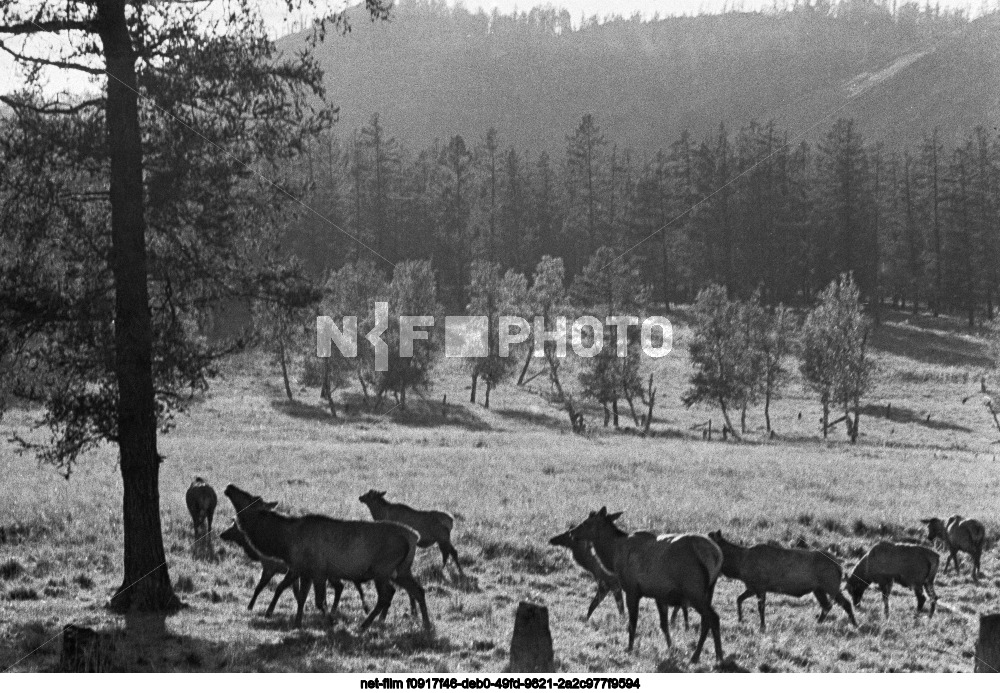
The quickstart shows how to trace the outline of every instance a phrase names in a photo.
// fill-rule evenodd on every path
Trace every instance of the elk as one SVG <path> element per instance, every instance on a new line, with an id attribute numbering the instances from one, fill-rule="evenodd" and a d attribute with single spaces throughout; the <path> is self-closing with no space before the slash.
<path id="1" fill-rule="evenodd" d="M 441 551 L 444 567 L 451 556 L 460 576 L 464 576 L 456 550 L 451 542 L 451 533 L 455 520 L 450 514 L 434 510 L 424 511 L 415 509 L 405 504 L 388 502 L 385 498 L 386 492 L 372 489 L 359 497 L 359 501 L 367 506 L 374 520 L 396 522 L 412 528 L 419 533 L 418 547 L 424 548 L 437 544 Z"/>
<path id="2" fill-rule="evenodd" d="M 916 597 L 918 613 L 922 611 L 926 600 L 923 593 L 925 589 L 931 600 L 929 617 L 933 617 L 938 599 L 934 589 L 934 582 L 939 563 L 939 555 L 933 550 L 921 545 L 884 542 L 878 543 L 867 552 L 848 577 L 846 588 L 855 606 L 859 606 L 865 591 L 870 586 L 877 586 L 882 593 L 885 618 L 889 617 L 889 598 L 894 582 L 904 587 L 912 588 Z"/>
<path id="3" fill-rule="evenodd" d="M 985 528 L 980 521 L 973 519 L 965 519 L 961 516 L 955 515 L 948 519 L 946 523 L 937 517 L 920 520 L 928 526 L 928 540 L 932 542 L 937 538 L 943 543 L 949 554 L 942 572 L 947 572 L 950 563 L 954 562 L 956 572 L 960 572 L 960 564 L 958 555 L 960 551 L 968 553 L 972 557 L 973 565 L 971 574 L 974 581 L 978 581 L 981 572 L 980 567 L 981 557 L 985 542 Z"/>
<path id="4" fill-rule="evenodd" d="M 219 535 L 222 539 L 240 546 L 251 560 L 261 563 L 262 567 L 261 576 L 255 588 L 247 609 L 252 610 L 260 593 L 276 574 L 287 574 L 289 568 L 285 563 L 262 556 L 250 543 L 246 536 L 234 520 L 230 526 Z M 337 613 L 344 586 L 342 581 L 331 581 L 334 591 L 334 600 L 330 615 Z M 271 616 L 284 588 L 275 592 L 266 612 L 267 616 Z M 361 600 L 363 610 L 367 613 L 368 609 L 361 582 L 354 582 Z M 317 608 L 325 613 L 325 604 L 317 603 Z M 265 503 L 265 507 L 273 509 L 276 503 Z M 300 588 L 300 581 L 292 585 L 294 591 Z"/>
<path id="5" fill-rule="evenodd" d="M 613 595 L 620 614 L 624 614 L 624 606 L 621 589 L 616 576 L 601 561 L 597 556 L 592 544 L 584 541 L 571 539 L 567 531 L 550 539 L 549 544 L 556 546 L 562 546 L 569 549 L 575 562 L 594 577 L 597 582 L 597 591 L 589 607 L 585 620 L 589 620 L 596 609 L 609 593 Z M 683 609 L 685 628 L 689 628 L 689 616 L 687 606 L 675 608 L 670 620 L 675 623 L 678 612 Z M 651 533 L 641 533 L 649 536 L 655 538 Z"/>
<path id="6" fill-rule="evenodd" d="M 711 604 L 715 586 L 723 561 L 721 550 L 707 537 L 695 534 L 653 536 L 645 531 L 631 536 L 614 525 L 621 513 L 608 514 L 606 506 L 591 513 L 586 520 L 569 531 L 571 539 L 591 542 L 602 563 L 612 566 L 624 593 L 629 616 L 628 631 L 629 636 L 628 651 L 633 649 L 641 597 L 654 598 L 659 612 L 660 624 L 668 645 L 672 645 L 669 629 L 669 607 L 690 605 L 701 615 L 701 632 L 691 663 L 698 663 L 708 632 L 712 632 L 717 660 L 723 659 L 718 615 Z"/>
<path id="7" fill-rule="evenodd" d="M 185 495 L 185 501 L 193 522 L 193 531 L 196 542 L 194 547 L 198 546 L 197 542 L 202 538 L 207 536 L 208 542 L 205 550 L 211 555 L 211 533 L 213 518 L 217 503 L 217 496 L 215 491 L 201 476 L 196 476 Z"/>
<path id="8" fill-rule="evenodd" d="M 284 562 L 288 567 L 288 573 L 278 586 L 282 588 L 301 578 L 305 586 L 296 593 L 297 605 L 295 625 L 301 627 L 303 608 L 310 586 L 316 591 L 318 602 L 325 602 L 325 582 L 349 580 L 356 582 L 374 581 L 378 598 L 375 607 L 361 624 L 360 631 L 366 630 L 376 617 L 385 618 L 396 590 L 394 585 L 402 587 L 419 606 L 425 631 L 432 628 L 426 605 L 424 590 L 413 576 L 411 571 L 418 540 L 417 532 L 396 522 L 371 522 L 339 520 L 320 515 L 288 516 L 266 507 L 262 499 L 231 484 L 224 490 L 237 512 L 237 523 L 255 550 L 262 556 Z"/>
<path id="9" fill-rule="evenodd" d="M 725 539 L 719 530 L 708 535 L 722 551 L 723 559 L 722 572 L 727 578 L 743 581 L 747 589 L 737 597 L 738 620 L 742 622 L 742 603 L 751 596 L 757 596 L 761 631 L 766 631 L 765 610 L 767 593 L 772 592 L 797 597 L 812 593 L 822 608 L 817 620 L 821 624 L 832 609 L 831 598 L 845 610 L 852 625 L 857 626 L 851 603 L 841 594 L 842 566 L 823 552 L 796 548 L 785 548 L 759 544 L 749 547 L 740 546 Z"/>

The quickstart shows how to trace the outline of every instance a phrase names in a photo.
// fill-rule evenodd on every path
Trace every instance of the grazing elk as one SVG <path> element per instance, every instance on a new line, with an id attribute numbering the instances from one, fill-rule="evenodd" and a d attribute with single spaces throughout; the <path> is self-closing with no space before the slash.
<path id="1" fill-rule="evenodd" d="M 374 520 L 400 523 L 412 528 L 419 533 L 418 547 L 423 548 L 438 544 L 445 566 L 450 555 L 461 576 L 465 577 L 456 550 L 451 542 L 451 533 L 455 519 L 448 513 L 432 510 L 427 511 L 417 510 L 404 504 L 385 501 L 386 492 L 372 489 L 359 497 L 359 501 L 367 506 Z"/>
<path id="2" fill-rule="evenodd" d="M 894 582 L 904 587 L 912 588 L 917 600 L 917 611 L 922 612 L 925 602 L 924 589 L 931 598 L 929 617 L 933 617 L 938 600 L 934 588 L 934 582 L 939 563 L 939 555 L 928 547 L 912 544 L 884 542 L 878 543 L 863 556 L 848 578 L 846 588 L 855 606 L 859 606 L 865 591 L 870 586 L 877 586 L 882 593 L 885 618 L 889 617 L 889 598 Z"/>
<path id="3" fill-rule="evenodd" d="M 981 572 L 980 567 L 981 557 L 985 542 L 985 528 L 980 521 L 973 519 L 965 519 L 961 516 L 956 515 L 949 518 L 946 523 L 937 517 L 921 520 L 928 528 L 928 540 L 932 542 L 937 538 L 943 543 L 949 554 L 942 572 L 947 572 L 950 563 L 954 562 L 956 573 L 960 572 L 960 564 L 958 555 L 960 551 L 968 553 L 972 557 L 973 565 L 971 574 L 974 581 L 978 581 Z"/>
<path id="4" fill-rule="evenodd" d="M 262 556 L 250 543 L 246 536 L 234 520 L 231 525 L 219 535 L 222 539 L 240 546 L 251 560 L 261 563 L 262 567 L 262 572 L 247 608 L 251 611 L 260 593 L 275 575 L 288 573 L 288 566 L 283 562 Z M 342 581 L 331 581 L 334 591 L 334 601 L 330 613 L 336 615 L 344 586 Z M 266 612 L 267 616 L 271 616 L 284 588 L 275 592 Z M 363 610 L 367 613 L 368 609 L 361 582 L 354 582 L 361 600 Z M 317 608 L 325 614 L 325 604 L 317 603 Z M 266 503 L 265 507 L 273 510 L 277 503 Z M 294 591 L 300 589 L 300 580 L 292 585 Z"/>
<path id="5" fill-rule="evenodd" d="M 723 660 L 719 618 L 711 604 L 715 586 L 723 561 L 721 550 L 707 537 L 695 534 L 667 535 L 657 537 L 647 532 L 641 532 L 630 536 L 613 523 L 622 513 L 609 514 L 604 506 L 598 511 L 590 513 L 587 519 L 569 532 L 571 539 L 591 542 L 602 563 L 611 566 L 624 592 L 629 616 L 629 652 L 633 649 L 641 597 L 655 599 L 659 613 L 661 627 L 669 648 L 672 644 L 669 629 L 669 607 L 690 605 L 702 616 L 700 637 L 691 661 L 697 663 L 708 634 L 712 632 L 717 660 Z"/>
<path id="6" fill-rule="evenodd" d="M 714 531 L 707 536 L 722 550 L 723 560 L 722 572 L 726 577 L 743 581 L 747 589 L 737 597 L 738 620 L 742 622 L 742 603 L 751 596 L 757 596 L 761 631 L 766 630 L 765 616 L 766 594 L 770 592 L 798 597 L 812 593 L 822 607 L 817 621 L 822 623 L 832 609 L 831 598 L 845 610 L 852 625 L 857 626 L 851 603 L 841 594 L 842 566 L 823 552 L 805 549 L 776 547 L 765 544 L 744 547 L 728 541 L 722 535 L 721 531 Z"/>
<path id="7" fill-rule="evenodd" d="M 310 585 L 319 593 L 317 600 L 324 602 L 326 581 L 347 580 L 357 582 L 374 581 L 378 598 L 376 605 L 359 627 L 361 631 L 367 630 L 376 617 L 385 618 L 396 590 L 394 584 L 402 587 L 419 606 L 426 631 L 432 628 L 426 605 L 424 590 L 414 578 L 411 571 L 418 540 L 417 532 L 396 522 L 371 522 L 339 520 L 319 515 L 291 517 L 267 508 L 262 499 L 231 484 L 224 490 L 237 512 L 237 523 L 254 548 L 263 556 L 281 561 L 289 567 L 288 573 L 279 585 L 279 589 L 301 578 L 306 586 L 296 594 L 298 605 L 294 624 L 300 628 L 304 604 Z"/>
<path id="8" fill-rule="evenodd" d="M 186 505 L 192 518 L 195 541 L 194 548 L 196 555 L 199 542 L 203 537 L 207 537 L 207 544 L 203 549 L 208 555 L 212 555 L 211 542 L 211 533 L 213 518 L 217 503 L 217 495 L 213 488 L 201 477 L 197 476 L 187 490 L 185 496 Z"/>

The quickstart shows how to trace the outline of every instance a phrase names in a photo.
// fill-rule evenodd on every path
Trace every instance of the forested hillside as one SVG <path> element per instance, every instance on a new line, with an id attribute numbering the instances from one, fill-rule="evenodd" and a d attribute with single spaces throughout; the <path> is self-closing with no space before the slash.
<path id="1" fill-rule="evenodd" d="M 970 21 L 964 14 L 944 12 L 929 5 L 891 0 L 802 0 L 788 11 L 676 17 L 645 21 L 638 18 L 585 22 L 574 29 L 568 12 L 537 8 L 512 16 L 477 14 L 433 0 L 400 0 L 389 23 L 372 24 L 359 17 L 347 38 L 327 42 L 318 50 L 332 98 L 341 107 L 341 133 L 349 133 L 378 111 L 386 128 L 414 148 L 456 134 L 474 138 L 492 127 L 518 149 L 561 149 L 563 135 L 586 113 L 595 113 L 606 125 L 606 134 L 621 145 L 649 154 L 688 130 L 697 137 L 709 134 L 721 121 L 730 124 L 775 119 L 779 126 L 799 134 L 839 108 L 837 115 L 853 118 L 868 136 L 895 147 L 908 145 L 936 124 L 948 141 L 999 113 L 997 84 L 1000 77 L 1000 33 L 995 16 Z M 301 44 L 304 33 L 281 42 L 288 50 Z M 804 131 L 803 136 L 814 140 L 823 129 Z"/>

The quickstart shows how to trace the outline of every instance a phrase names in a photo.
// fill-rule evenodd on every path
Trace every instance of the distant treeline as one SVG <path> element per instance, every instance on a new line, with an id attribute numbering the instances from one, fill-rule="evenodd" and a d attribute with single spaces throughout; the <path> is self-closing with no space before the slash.
<path id="1" fill-rule="evenodd" d="M 324 137 L 286 173 L 309 184 L 308 204 L 287 227 L 287 243 L 317 277 L 362 258 L 389 266 L 405 260 L 429 259 L 437 277 L 439 298 L 448 306 L 465 306 L 471 262 L 483 259 L 529 275 L 544 255 L 564 258 L 568 280 L 577 275 L 598 248 L 606 246 L 625 256 L 657 302 L 689 301 L 710 282 L 727 286 L 732 295 L 746 296 L 759 289 L 765 303 L 805 304 L 841 273 L 852 272 L 867 302 L 890 301 L 905 308 L 963 312 L 971 323 L 992 317 L 1000 262 L 1000 138 L 979 127 L 958 146 L 946 147 L 935 129 L 910 151 L 896 152 L 866 142 L 851 119 L 836 120 L 816 145 L 792 142 L 773 124 L 750 123 L 735 132 L 720 124 L 714 136 L 699 141 L 686 134 L 645 161 L 605 138 L 597 119 L 587 114 L 567 137 L 562 157 L 531 156 L 505 146 L 493 129 L 473 144 L 458 136 L 411 154 L 374 117 L 347 142 Z"/>

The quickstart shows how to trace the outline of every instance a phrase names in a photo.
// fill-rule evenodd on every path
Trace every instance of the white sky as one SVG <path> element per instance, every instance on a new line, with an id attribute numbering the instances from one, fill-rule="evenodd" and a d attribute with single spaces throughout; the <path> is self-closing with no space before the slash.
<path id="1" fill-rule="evenodd" d="M 490 13 L 494 7 L 507 14 L 516 9 L 527 9 L 539 4 L 549 4 L 569 10 L 575 25 L 582 16 L 590 17 L 596 15 L 602 17 L 612 14 L 630 16 L 637 12 L 648 18 L 659 12 L 660 16 L 718 12 L 725 8 L 735 8 L 750 11 L 791 4 L 792 0 L 536 0 L 464 0 L 463 4 L 470 10 L 481 8 Z M 296 22 L 301 23 L 305 16 L 288 17 L 284 0 L 260 0 L 259 4 L 268 23 L 278 35 L 288 33 Z M 55 91 L 81 91 L 87 88 L 85 75 L 63 70 L 54 70 L 48 84 L 49 89 Z M 7 93 L 17 88 L 22 82 L 12 59 L 7 54 L 0 54 L 0 93 Z M 995 8 L 1000 0 L 932 0 L 943 8 L 962 8 L 976 15 L 985 2 Z M 0 37 L 15 49 L 20 49 L 22 40 Z M 326 3 L 333 6 L 342 5 L 342 0 Z M 917 0 L 922 6 L 928 0 Z M 323 5 L 323 0 L 317 0 L 317 4 Z M 448 0 L 449 4 L 454 4 L 455 0 Z M 901 3 L 907 0 L 896 0 Z"/>

